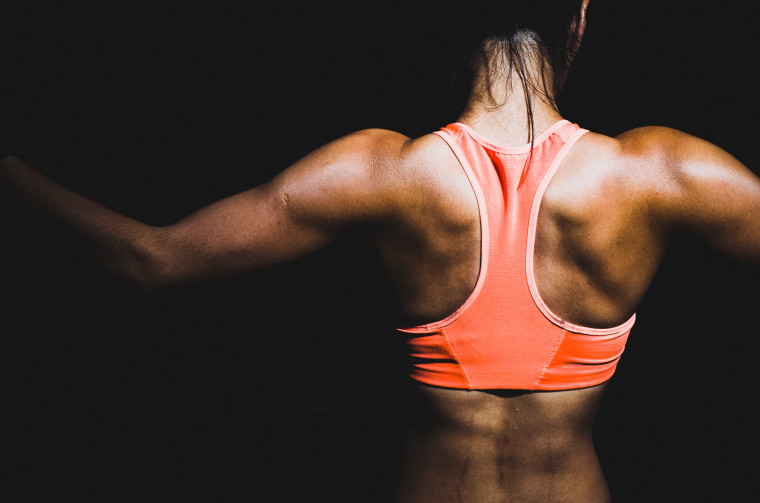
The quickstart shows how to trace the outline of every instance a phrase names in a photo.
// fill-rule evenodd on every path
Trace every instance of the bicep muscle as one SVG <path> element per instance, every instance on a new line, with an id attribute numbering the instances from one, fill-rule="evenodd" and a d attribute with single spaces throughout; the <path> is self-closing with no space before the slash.
<path id="1" fill-rule="evenodd" d="M 171 260 L 166 263 L 168 276 L 174 281 L 233 274 L 293 259 L 325 245 L 345 226 L 368 222 L 382 214 L 383 208 L 383 178 L 377 175 L 377 164 L 383 161 L 377 154 L 378 137 L 370 133 L 357 133 L 328 144 L 300 160 L 270 182 L 207 206 L 175 224 L 163 229 L 162 233 L 171 248 Z"/>

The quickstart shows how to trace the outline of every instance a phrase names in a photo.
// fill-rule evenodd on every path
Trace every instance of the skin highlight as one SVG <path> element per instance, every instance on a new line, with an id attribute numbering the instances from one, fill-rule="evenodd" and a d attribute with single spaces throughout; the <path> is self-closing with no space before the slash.
<path id="1" fill-rule="evenodd" d="M 0 162 L 0 185 L 4 194 L 64 229 L 88 255 L 115 274 L 146 290 L 246 272 L 310 253 L 356 225 L 369 229 L 396 287 L 406 317 L 423 323 L 440 320 L 461 306 L 475 287 L 480 269 L 480 223 L 476 199 L 457 159 L 439 138 L 429 135 L 414 139 L 388 130 L 366 130 L 338 139 L 302 159 L 268 183 L 210 205 L 167 227 L 152 227 L 125 217 L 53 183 L 13 156 Z M 760 222 L 749 216 L 760 213 L 760 181 L 739 162 L 716 146 L 668 128 L 640 128 L 613 138 L 589 132 L 573 147 L 552 180 L 541 203 L 534 256 L 536 281 L 542 298 L 554 313 L 573 323 L 596 327 L 614 326 L 630 318 L 650 284 L 672 233 L 683 228 L 703 237 L 711 245 L 730 256 L 760 263 Z M 399 502 L 451 501 L 606 502 L 611 498 L 594 450 L 591 429 L 605 386 L 555 392 L 465 391 L 418 385 L 418 407 L 411 430 L 403 480 L 397 496 Z M 489 141 L 506 146 L 522 146 L 560 119 L 553 97 L 531 100 L 532 127 L 518 69 L 494 78 L 485 69 L 489 59 L 481 60 L 470 101 L 459 119 Z M 581 9 L 573 26 L 579 39 L 586 20 Z M 525 73 L 534 77 L 543 74 L 535 66 Z"/>

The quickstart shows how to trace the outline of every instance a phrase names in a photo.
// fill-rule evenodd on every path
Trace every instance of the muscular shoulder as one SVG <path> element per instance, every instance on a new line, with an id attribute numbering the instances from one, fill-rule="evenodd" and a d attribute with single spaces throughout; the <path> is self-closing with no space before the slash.
<path id="1" fill-rule="evenodd" d="M 363 150 L 371 155 L 366 164 L 370 171 L 369 178 L 372 188 L 365 201 L 376 210 L 376 222 L 387 224 L 385 228 L 398 232 L 407 231 L 423 235 L 435 228 L 435 233 L 457 233 L 477 222 L 477 204 L 469 182 L 456 157 L 446 143 L 436 135 L 428 134 L 415 139 L 410 139 L 400 134 L 384 130 L 368 130 L 357 133 L 351 141 L 364 145 Z"/>
<path id="2" fill-rule="evenodd" d="M 406 189 L 418 190 L 433 183 L 440 175 L 439 166 L 445 162 L 447 149 L 442 141 L 433 139 L 433 134 L 414 139 L 393 131 L 380 129 L 367 129 L 351 134 L 339 140 L 340 150 L 336 158 L 350 160 L 355 169 L 361 171 L 365 182 L 381 192 L 391 191 L 383 197 L 390 198 Z"/>
<path id="3" fill-rule="evenodd" d="M 606 181 L 608 185 L 625 194 L 651 198 L 671 195 L 699 171 L 701 165 L 706 163 L 723 164 L 729 156 L 712 144 L 680 131 L 664 127 L 643 127 L 628 131 L 614 138 L 592 133 L 585 136 L 574 153 L 576 158 L 584 167 L 585 172 L 592 177 L 596 174 L 598 179 Z"/>
<path id="4" fill-rule="evenodd" d="M 674 183 L 685 184 L 702 179 L 706 176 L 712 177 L 724 173 L 728 173 L 746 170 L 735 158 L 714 144 L 684 132 L 665 127 L 643 127 L 628 131 L 616 137 L 623 161 L 628 164 L 648 166 L 652 174 L 670 177 Z"/>
<path id="5" fill-rule="evenodd" d="M 349 134 L 330 143 L 315 152 L 317 154 L 323 154 L 326 160 L 335 163 L 350 163 L 358 170 L 364 170 L 381 169 L 398 163 L 405 145 L 411 141 L 407 136 L 393 131 L 382 129 L 366 129 Z"/>
<path id="6" fill-rule="evenodd" d="M 649 205 L 663 223 L 696 231 L 725 248 L 730 240 L 725 238 L 726 229 L 738 229 L 750 215 L 757 215 L 760 198 L 760 181 L 740 162 L 718 146 L 683 132 L 663 127 L 646 127 L 632 130 L 617 137 L 620 161 L 629 170 L 638 170 L 645 173 L 648 186 Z"/>
<path id="7" fill-rule="evenodd" d="M 698 139 L 679 131 L 662 127 L 645 127 L 628 131 L 615 137 L 594 133 L 589 133 L 583 137 L 569 157 L 579 159 L 588 167 L 603 171 L 605 175 L 617 177 L 619 182 L 626 178 L 636 179 L 641 172 L 645 172 L 648 176 L 663 174 L 668 170 L 676 168 L 684 154 L 683 150 Z"/>
<path id="8" fill-rule="evenodd" d="M 615 138 L 619 144 L 620 152 L 626 162 L 644 162 L 655 168 L 672 174 L 685 165 L 696 160 L 715 149 L 714 145 L 686 133 L 671 128 L 650 126 L 638 128 L 623 133 Z"/>
<path id="9" fill-rule="evenodd" d="M 396 187 L 397 202 L 405 216 L 414 218 L 423 217 L 435 218 L 439 223 L 448 222 L 453 225 L 468 224 L 477 211 L 472 212 L 476 205 L 471 185 L 457 158 L 446 143 L 435 134 L 428 134 L 409 142 L 402 151 L 394 176 Z"/>
<path id="10" fill-rule="evenodd" d="M 700 156 L 699 152 L 703 147 L 700 140 L 675 130 L 658 127 L 649 127 L 632 130 L 615 138 L 595 133 L 585 134 L 570 152 L 546 193 L 543 204 L 580 221 L 594 221 L 596 215 L 604 214 L 610 226 L 619 225 L 630 228 L 651 229 L 660 228 L 666 221 L 663 216 L 672 215 L 674 206 L 684 200 L 685 168 L 691 159 Z"/>
<path id="11" fill-rule="evenodd" d="M 456 158 L 445 143 L 434 135 L 430 134 L 414 139 L 392 131 L 377 129 L 368 129 L 350 135 L 340 140 L 342 153 L 341 157 L 360 155 L 362 159 L 361 165 L 376 189 L 386 193 L 384 196 L 388 202 L 403 203 L 407 206 L 421 200 L 429 200 L 435 194 L 438 199 L 445 199 L 457 191 L 452 191 L 452 177 L 464 176 Z"/>
<path id="12" fill-rule="evenodd" d="M 704 153 L 705 149 L 714 146 L 689 134 L 671 128 L 650 126 L 633 129 L 614 137 L 593 133 L 585 135 L 579 144 L 582 151 L 594 161 L 602 161 L 610 167 L 617 167 L 631 169 L 650 167 L 650 169 L 665 170 L 675 169 L 682 163 L 698 157 Z"/>
<path id="13" fill-rule="evenodd" d="M 330 220 L 350 222 L 388 221 L 393 222 L 417 212 L 424 206 L 427 211 L 433 211 L 434 202 L 440 211 L 450 200 L 456 200 L 457 191 L 452 181 L 453 173 L 461 172 L 456 159 L 443 141 L 430 134 L 414 140 L 393 131 L 378 129 L 368 129 L 349 134 L 316 150 L 280 175 L 275 181 L 272 192 L 275 201 L 286 200 L 291 211 L 305 218 L 315 219 L 315 215 L 321 215 Z"/>
<path id="14" fill-rule="evenodd" d="M 380 129 L 367 129 L 348 135 L 341 140 L 345 151 L 360 152 L 366 156 L 365 161 L 366 165 L 370 165 L 374 168 L 382 171 L 383 177 L 401 182 L 417 183 L 417 179 L 421 177 L 429 181 L 429 177 L 440 176 L 441 166 L 449 164 L 454 160 L 453 154 L 443 141 L 430 134 L 414 139 L 393 131 Z"/>
<path id="15" fill-rule="evenodd" d="M 749 172 L 738 160 L 714 144 L 680 131 L 664 127 L 642 127 L 623 133 L 616 138 L 620 147 L 621 160 L 627 167 L 643 169 L 669 203 L 688 197 L 693 197 L 708 187 L 716 188 L 723 183 L 735 183 L 739 180 L 748 178 Z"/>

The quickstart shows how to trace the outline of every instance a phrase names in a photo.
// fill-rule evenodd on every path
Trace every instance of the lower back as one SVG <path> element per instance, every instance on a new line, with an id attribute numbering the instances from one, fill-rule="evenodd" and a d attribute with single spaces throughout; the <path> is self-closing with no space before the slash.
<path id="1" fill-rule="evenodd" d="M 436 388 L 419 385 L 416 418 L 410 434 L 403 484 L 397 502 L 492 502 L 511 501 L 548 503 L 554 501 L 602 502 L 609 501 L 609 493 L 595 454 L 591 438 L 592 425 L 604 386 L 559 392 L 471 391 Z"/>

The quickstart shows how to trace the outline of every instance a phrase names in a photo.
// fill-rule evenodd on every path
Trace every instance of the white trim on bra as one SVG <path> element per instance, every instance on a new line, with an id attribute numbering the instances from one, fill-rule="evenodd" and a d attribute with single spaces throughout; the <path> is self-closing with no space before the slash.
<path id="1" fill-rule="evenodd" d="M 402 329 L 406 332 L 429 331 L 447 326 L 460 317 L 477 299 L 483 286 L 488 268 L 488 253 L 490 241 L 488 222 L 484 193 L 467 159 L 456 144 L 456 139 L 464 132 L 481 145 L 496 152 L 507 154 L 523 154 L 530 151 L 531 144 L 514 147 L 501 146 L 490 142 L 483 138 L 468 125 L 460 123 L 453 123 L 461 128 L 456 137 L 437 131 L 433 133 L 444 141 L 458 160 L 465 173 L 476 196 L 481 226 L 481 264 L 475 287 L 463 304 L 454 312 L 445 318 L 436 322 Z M 534 197 L 530 215 L 526 253 L 526 273 L 528 285 L 534 303 L 546 318 L 555 325 L 570 332 L 588 335 L 611 335 L 630 330 L 636 319 L 635 313 L 627 322 L 609 328 L 595 328 L 574 324 L 561 318 L 551 311 L 540 296 L 534 274 L 534 255 L 536 228 L 541 201 L 548 186 L 561 163 L 574 145 L 588 130 L 578 129 L 565 143 L 545 174 Z M 534 140 L 533 148 L 544 141 L 570 121 L 562 119 L 548 128 Z"/>

